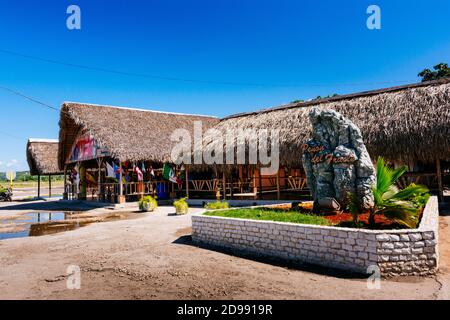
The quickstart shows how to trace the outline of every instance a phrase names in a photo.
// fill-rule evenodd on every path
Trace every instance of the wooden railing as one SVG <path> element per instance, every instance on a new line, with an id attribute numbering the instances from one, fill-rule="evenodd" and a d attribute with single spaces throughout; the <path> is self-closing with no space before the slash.
<path id="1" fill-rule="evenodd" d="M 64 192 L 67 196 L 67 199 L 70 200 L 74 200 L 78 199 L 78 196 L 79 190 L 77 185 L 67 184 L 66 186 L 65 184 Z"/>
<path id="2" fill-rule="evenodd" d="M 205 180 L 189 180 L 189 191 L 200 192 L 214 192 L 221 188 L 221 182 L 217 179 L 211 179 L 207 180 L 203 179 Z M 183 185 L 182 188 L 185 189 L 185 185 Z"/>
<path id="3" fill-rule="evenodd" d="M 279 177 L 278 182 L 276 176 L 265 177 L 234 180 L 226 179 L 225 184 L 225 189 L 227 197 L 240 196 L 256 196 L 261 193 L 289 192 L 296 191 L 308 191 L 307 180 L 305 176 L 295 176 Z M 154 195 L 159 191 L 166 193 L 168 197 L 171 191 L 178 192 L 178 196 L 182 196 L 186 191 L 186 181 L 179 185 L 166 180 L 161 180 L 157 181 L 137 182 L 127 182 L 123 184 L 123 195 L 128 196 Z M 437 177 L 435 173 L 405 173 L 399 180 L 397 184 L 400 188 L 404 188 L 412 183 L 426 185 L 432 190 L 436 189 L 437 183 Z M 87 188 L 86 193 L 87 197 L 93 199 L 99 199 L 103 201 L 113 201 L 120 193 L 120 187 L 119 183 L 100 183 L 100 193 L 97 187 Z M 215 193 L 219 192 L 223 195 L 223 179 L 195 179 L 189 181 L 189 192 L 209 193 Z M 79 189 L 76 185 L 68 184 L 64 187 L 69 200 L 78 199 Z"/>

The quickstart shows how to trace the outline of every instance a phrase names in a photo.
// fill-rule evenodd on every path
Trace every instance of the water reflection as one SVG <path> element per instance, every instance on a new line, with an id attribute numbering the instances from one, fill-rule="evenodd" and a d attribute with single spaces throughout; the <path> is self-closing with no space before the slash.
<path id="1" fill-rule="evenodd" d="M 137 218 L 142 216 L 142 214 L 136 213 L 111 213 L 99 215 L 88 215 L 78 212 L 69 211 L 65 212 L 38 212 L 0 217 L 0 240 L 4 239 L 25 237 L 32 236 L 39 236 L 51 234 L 73 230 L 87 225 L 93 223 Z"/>

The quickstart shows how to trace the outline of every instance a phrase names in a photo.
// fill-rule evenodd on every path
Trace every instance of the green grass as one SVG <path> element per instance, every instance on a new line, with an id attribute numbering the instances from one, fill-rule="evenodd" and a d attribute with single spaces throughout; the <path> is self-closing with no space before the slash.
<path id="1" fill-rule="evenodd" d="M 265 220 L 282 222 L 299 223 L 303 224 L 326 225 L 330 225 L 329 221 L 323 217 L 315 215 L 301 213 L 297 211 L 288 211 L 276 209 L 268 208 L 245 208 L 241 209 L 236 209 L 215 211 L 205 212 L 204 215 L 211 216 L 215 216 L 233 218 L 247 219 L 258 220 Z"/>
<path id="2" fill-rule="evenodd" d="M 30 188 L 35 187 L 36 189 L 38 185 L 37 181 L 29 181 L 23 182 L 21 181 L 17 182 L 13 181 L 13 188 Z M 55 187 L 59 187 L 64 185 L 64 181 L 58 181 L 60 180 L 54 181 L 52 179 L 52 188 Z M 0 188 L 8 188 L 9 186 L 9 182 L 0 182 Z M 47 188 L 48 186 L 48 181 L 41 181 L 41 188 Z"/>

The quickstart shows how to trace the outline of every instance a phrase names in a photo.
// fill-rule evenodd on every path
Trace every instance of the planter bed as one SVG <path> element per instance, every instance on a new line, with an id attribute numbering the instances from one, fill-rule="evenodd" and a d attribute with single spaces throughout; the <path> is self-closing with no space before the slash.
<path id="1" fill-rule="evenodd" d="M 342 269 L 360 273 L 367 273 L 367 268 L 374 265 L 378 266 L 382 276 L 417 275 L 428 275 L 436 273 L 438 264 L 438 203 L 436 197 L 431 197 L 424 209 L 421 221 L 417 229 L 373 230 L 281 222 L 212 216 L 200 214 L 192 216 L 192 237 L 194 242 L 212 245 L 229 249 L 237 250 L 256 255 L 283 259 L 294 262 L 301 262 Z"/>

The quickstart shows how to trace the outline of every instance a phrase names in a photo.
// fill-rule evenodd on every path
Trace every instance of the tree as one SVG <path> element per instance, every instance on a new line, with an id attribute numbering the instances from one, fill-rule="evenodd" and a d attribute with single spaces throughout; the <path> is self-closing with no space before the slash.
<path id="1" fill-rule="evenodd" d="M 311 100 L 313 101 L 318 100 L 325 99 L 333 97 L 340 96 L 336 93 L 329 95 L 323 97 L 321 96 L 320 95 L 313 99 Z M 294 100 L 290 103 L 297 103 L 306 102 L 302 99 L 296 99 L 298 100 Z"/>
<path id="2" fill-rule="evenodd" d="M 418 74 L 418 76 L 422 78 L 422 82 L 434 80 L 441 78 L 443 78 L 450 77 L 450 68 L 449 68 L 447 63 L 440 63 L 436 65 L 432 68 L 436 71 L 433 71 L 428 68 L 425 69 Z"/>

